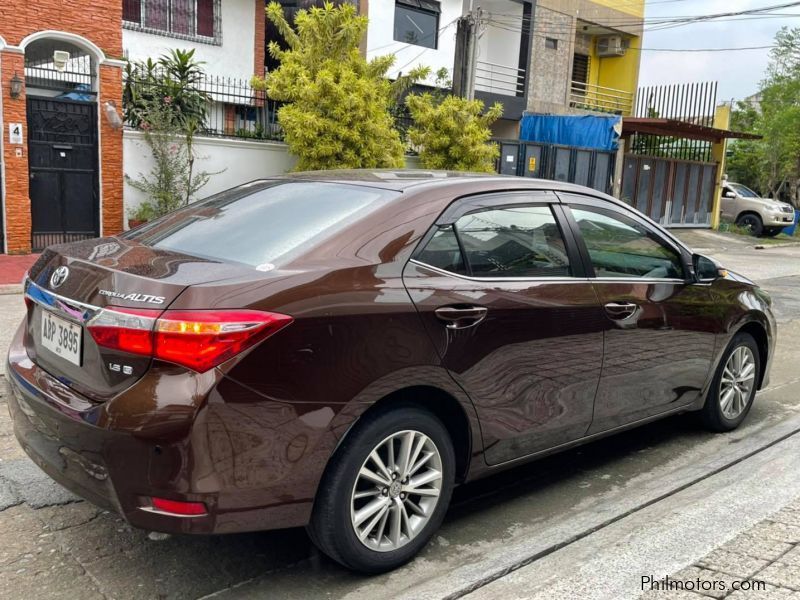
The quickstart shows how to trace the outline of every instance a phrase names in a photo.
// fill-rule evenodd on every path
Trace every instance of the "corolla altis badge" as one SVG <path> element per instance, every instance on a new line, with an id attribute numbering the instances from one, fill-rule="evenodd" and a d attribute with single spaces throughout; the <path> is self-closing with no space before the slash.
<path id="1" fill-rule="evenodd" d="M 138 293 L 130 293 L 126 294 L 124 293 L 100 289 L 99 292 L 100 295 L 134 302 L 141 302 L 155 304 L 163 304 L 166 298 L 159 296 L 155 296 Z"/>
<path id="2" fill-rule="evenodd" d="M 66 266 L 61 266 L 56 269 L 51 276 L 50 281 L 50 286 L 54 289 L 60 287 L 66 280 L 69 274 L 69 268 Z"/>

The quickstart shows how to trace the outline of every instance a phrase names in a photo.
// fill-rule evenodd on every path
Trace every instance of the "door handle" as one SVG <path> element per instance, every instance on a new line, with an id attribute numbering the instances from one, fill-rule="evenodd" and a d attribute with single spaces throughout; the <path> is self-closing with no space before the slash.
<path id="1" fill-rule="evenodd" d="M 609 317 L 615 320 L 623 320 L 630 317 L 635 314 L 639 307 L 637 304 L 628 302 L 611 302 L 604 305 L 604 307 Z"/>
<path id="2" fill-rule="evenodd" d="M 477 306 L 447 306 L 438 308 L 434 311 L 437 318 L 446 323 L 447 329 L 465 329 L 476 325 L 482 321 L 486 316 L 488 312 L 488 308 Z"/>

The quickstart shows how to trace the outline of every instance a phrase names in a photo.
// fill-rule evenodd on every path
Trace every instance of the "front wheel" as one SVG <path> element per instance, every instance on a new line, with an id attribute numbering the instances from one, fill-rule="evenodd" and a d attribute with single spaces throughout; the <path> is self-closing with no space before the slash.
<path id="1" fill-rule="evenodd" d="M 752 213 L 748 213 L 743 215 L 737 219 L 736 224 L 738 226 L 749 230 L 752 235 L 757 237 L 761 235 L 763 230 L 763 220 L 756 214 Z"/>
<path id="2" fill-rule="evenodd" d="M 705 425 L 711 430 L 717 432 L 731 431 L 740 425 L 750 410 L 757 390 L 760 371 L 760 356 L 756 342 L 750 334 L 742 332 L 735 335 L 729 344 L 718 367 L 701 414 Z"/>
<path id="3" fill-rule="evenodd" d="M 768 237 L 774 237 L 781 233 L 781 231 L 784 229 L 780 227 L 776 227 L 778 228 L 765 228 L 762 233 L 763 236 Z"/>
<path id="4" fill-rule="evenodd" d="M 433 414 L 414 406 L 402 406 L 389 411 L 366 416 L 337 451 L 321 483 L 308 530 L 313 542 L 325 553 L 348 568 L 369 573 L 385 572 L 404 564 L 420 551 L 438 529 L 445 515 L 453 489 L 455 466 L 454 449 L 447 430 Z"/>

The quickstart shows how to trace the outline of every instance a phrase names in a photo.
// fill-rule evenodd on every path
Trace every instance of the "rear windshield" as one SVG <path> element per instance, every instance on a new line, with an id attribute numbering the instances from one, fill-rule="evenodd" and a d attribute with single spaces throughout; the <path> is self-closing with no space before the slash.
<path id="1" fill-rule="evenodd" d="M 150 246 L 207 258 L 243 263 L 265 271 L 284 264 L 305 250 L 336 233 L 393 199 L 399 192 L 368 187 L 334 183 L 277 180 L 255 182 L 231 189 L 176 211 L 124 235 L 128 239 Z"/>

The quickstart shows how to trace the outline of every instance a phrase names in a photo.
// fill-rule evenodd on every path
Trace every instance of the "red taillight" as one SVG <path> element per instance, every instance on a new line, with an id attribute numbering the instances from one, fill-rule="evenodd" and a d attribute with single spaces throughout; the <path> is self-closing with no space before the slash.
<path id="1" fill-rule="evenodd" d="M 102 311 L 88 325 L 88 330 L 98 345 L 140 355 L 147 355 L 184 366 L 199 372 L 204 372 L 222 363 L 276 332 L 290 323 L 293 319 L 286 315 L 249 310 L 158 311 L 121 308 L 109 308 Z"/>
<path id="2" fill-rule="evenodd" d="M 190 502 L 171 500 L 162 498 L 152 497 L 151 502 L 152 508 L 159 511 L 180 516 L 201 516 L 207 514 L 205 505 L 201 502 Z"/>
<path id="3" fill-rule="evenodd" d="M 101 346 L 141 355 L 152 355 L 154 344 L 154 325 L 161 312 L 157 310 L 117 308 L 108 308 L 103 310 L 88 323 L 88 329 L 96 343 Z"/>

